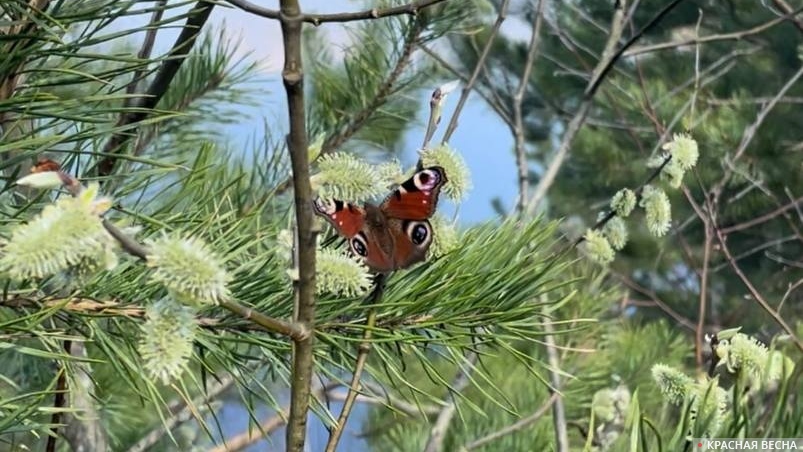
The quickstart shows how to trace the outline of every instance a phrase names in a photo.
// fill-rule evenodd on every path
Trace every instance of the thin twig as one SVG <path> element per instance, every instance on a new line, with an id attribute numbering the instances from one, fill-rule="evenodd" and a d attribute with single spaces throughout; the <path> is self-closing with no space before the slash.
<path id="1" fill-rule="evenodd" d="M 436 416 L 442 411 L 440 407 L 433 405 L 425 405 L 408 403 L 388 393 L 380 386 L 367 382 L 363 382 L 362 387 L 376 395 L 358 395 L 355 401 L 361 403 L 386 407 L 404 414 L 411 417 L 426 416 Z M 348 396 L 348 392 L 341 392 L 329 391 L 326 396 L 332 400 L 338 400 L 345 401 Z M 383 393 L 382 397 L 377 394 Z"/>
<path id="2" fill-rule="evenodd" d="M 433 50 L 426 46 L 422 45 L 419 48 L 438 63 L 442 67 L 448 71 L 453 75 L 459 78 L 462 83 L 467 83 L 470 79 Z M 502 104 L 480 89 L 475 89 L 475 90 L 504 122 L 508 123 L 510 122 L 509 113 L 507 112 Z"/>
<path id="3" fill-rule="evenodd" d="M 463 86 L 460 98 L 445 131 L 441 142 L 446 145 L 457 126 L 459 116 L 472 90 L 490 52 L 491 48 L 500 28 L 506 17 L 510 0 L 502 0 L 496 20 L 492 28 L 482 52 L 478 59 L 474 69 L 466 84 Z"/>
<path id="4" fill-rule="evenodd" d="M 638 204 L 642 198 L 642 194 L 645 187 L 655 180 L 669 163 L 672 157 L 671 154 L 666 156 L 662 162 L 634 192 L 636 197 L 636 204 Z M 612 219 L 617 216 L 617 212 L 611 208 L 608 213 L 596 222 L 591 229 L 596 230 L 600 229 Z M 584 241 L 586 237 L 582 236 L 577 239 L 571 246 L 575 247 Z"/>
<path id="5" fill-rule="evenodd" d="M 485 436 L 470 442 L 463 446 L 461 450 L 468 451 L 479 448 L 504 436 L 514 433 L 523 429 L 536 422 L 550 409 L 560 396 L 558 393 L 553 393 L 552 396 L 533 413 L 527 417 L 523 418 L 512 424 Z"/>
<path id="6" fill-rule="evenodd" d="M 604 79 L 624 52 L 656 25 L 683 0 L 673 0 L 668 4 L 614 53 L 606 58 L 605 52 L 592 73 L 592 77 L 584 93 L 582 103 L 569 123 L 556 153 L 538 184 L 532 197 L 527 205 L 526 214 L 531 215 L 545 196 L 547 192 L 554 182 L 558 172 L 568 155 L 572 142 L 583 124 L 588 113 L 595 94 Z M 620 39 L 624 24 L 624 12 L 622 3 L 617 1 L 610 33 L 605 47 L 608 49 Z"/>
<path id="7" fill-rule="evenodd" d="M 524 211 L 525 203 L 528 198 L 529 178 L 529 169 L 526 148 L 522 107 L 525 93 L 530 83 L 530 76 L 537 55 L 540 42 L 540 34 L 542 22 L 544 0 L 539 0 L 533 15 L 532 31 L 525 63 L 518 86 L 513 96 L 513 124 L 515 143 L 515 153 L 518 176 L 519 191 L 515 210 L 521 215 Z"/>
<path id="8" fill-rule="evenodd" d="M 331 431 L 326 447 L 326 452 L 335 452 L 340 439 L 341 438 L 355 402 L 361 388 L 361 379 L 367 360 L 371 346 L 370 342 L 376 322 L 376 310 L 370 307 L 367 316 L 363 338 L 358 347 L 358 353 L 347 395 L 336 425 Z M 383 295 L 386 281 L 386 275 L 380 273 L 376 276 L 374 289 L 366 301 L 368 305 L 374 305 L 380 301 Z"/>
<path id="9" fill-rule="evenodd" d="M 253 428 L 250 426 L 244 431 L 236 435 L 221 441 L 223 443 L 207 450 L 207 452 L 235 452 L 240 451 L 257 442 L 266 438 L 287 423 L 287 419 L 290 411 L 289 407 L 284 407 L 274 415 L 264 419 L 259 425 Z M 320 399 L 330 390 L 341 384 L 333 381 L 322 386 L 318 386 L 311 391 L 313 397 Z"/>
<path id="10" fill-rule="evenodd" d="M 317 231 L 314 227 L 311 201 L 312 195 L 307 144 L 302 57 L 302 13 L 298 0 L 280 0 L 282 34 L 284 47 L 284 63 L 282 76 L 287 98 L 289 125 L 287 141 L 292 167 L 296 221 L 298 279 L 294 283 L 295 308 L 293 321 L 307 331 L 314 331 L 316 306 L 315 299 L 316 239 Z M 286 436 L 286 446 L 288 452 L 303 452 L 305 443 L 314 361 L 314 334 L 309 334 L 302 338 L 293 340 L 291 392 L 291 399 Z"/>
<path id="11" fill-rule="evenodd" d="M 156 35 L 159 29 L 157 25 L 162 18 L 167 0 L 158 0 L 154 6 L 154 10 L 152 14 L 146 34 L 139 52 L 137 56 L 139 60 L 144 62 L 150 58 L 156 38 Z M 135 94 L 137 90 L 137 86 L 146 71 L 146 67 L 142 67 L 135 70 L 129 83 L 126 88 L 126 93 L 130 95 Z M 135 97 L 127 97 L 125 100 L 126 107 L 131 107 Z"/>
<path id="12" fill-rule="evenodd" d="M 134 136 L 129 130 L 119 130 L 147 118 L 167 91 L 176 74 L 194 45 L 200 32 L 210 15 L 215 3 L 207 0 L 200 0 L 196 4 L 188 18 L 179 36 L 143 96 L 130 106 L 132 110 L 122 113 L 115 126 L 116 131 L 109 139 L 99 153 L 104 156 L 97 164 L 97 174 L 102 177 L 111 175 L 118 160 L 114 154 L 121 152 L 121 147 Z"/>
<path id="13" fill-rule="evenodd" d="M 440 412 L 430 431 L 424 452 L 438 452 L 442 451 L 446 433 L 456 410 L 456 405 L 455 394 L 462 392 L 468 385 L 470 381 L 470 373 L 478 359 L 478 354 L 474 352 L 469 352 L 469 356 L 466 358 L 465 367 L 460 367 L 450 387 L 449 401 Z"/>
<path id="14" fill-rule="evenodd" d="M 773 98 L 758 113 L 754 122 L 744 130 L 741 140 L 733 156 L 729 161 L 732 163 L 740 159 L 755 136 L 759 128 L 763 123 L 770 111 L 776 106 L 778 102 L 785 94 L 798 80 L 803 74 L 803 64 L 794 75 L 790 78 Z M 714 205 L 718 204 L 724 189 L 732 173 L 731 167 L 725 169 L 723 176 L 719 182 L 712 188 L 713 202 Z"/>
<path id="15" fill-rule="evenodd" d="M 795 10 L 787 14 L 746 30 L 735 32 L 690 38 L 681 40 L 637 47 L 624 52 L 623 56 L 628 57 L 646 53 L 686 46 L 726 40 L 740 40 L 746 37 L 759 34 L 789 19 L 792 19 L 803 12 L 803 7 L 800 7 Z"/>
<path id="16" fill-rule="evenodd" d="M 700 280 L 700 286 L 698 320 L 695 332 L 695 347 L 696 353 L 695 355 L 698 369 L 702 369 L 703 363 L 704 330 L 706 311 L 710 258 L 713 237 L 710 224 L 706 218 L 704 222 L 705 235 L 703 253 L 703 259 Z"/>
<path id="17" fill-rule="evenodd" d="M 726 237 L 718 227 L 714 223 L 713 227 L 715 231 L 723 252 L 729 264 L 744 285 L 750 293 L 752 297 L 775 321 L 790 337 L 798 348 L 803 352 L 803 341 L 797 337 L 794 329 L 786 323 L 786 321 L 769 304 L 761 295 L 752 283 L 743 272 L 733 257 L 726 242 Z"/>
<path id="18" fill-rule="evenodd" d="M 778 216 L 783 214 L 787 211 L 796 208 L 799 204 L 803 203 L 803 197 L 799 197 L 791 202 L 763 215 L 741 223 L 721 228 L 722 232 L 727 235 L 733 232 L 741 231 L 764 223 L 773 219 Z"/>
<path id="19" fill-rule="evenodd" d="M 158 442 L 166 433 L 187 422 L 195 418 L 196 410 L 190 406 L 185 398 L 180 398 L 168 407 L 168 411 L 173 414 L 128 449 L 128 452 L 143 452 L 148 450 Z M 235 379 L 231 376 L 227 375 L 217 382 L 208 390 L 193 402 L 194 406 L 202 405 L 206 404 L 215 399 L 235 383 Z"/>
<path id="20" fill-rule="evenodd" d="M 684 327 L 691 331 L 695 331 L 695 327 L 694 323 L 677 312 L 659 298 L 657 294 L 653 291 L 640 285 L 629 277 L 621 273 L 616 272 L 612 272 L 623 284 L 635 291 L 647 296 L 651 299 L 651 303 L 657 307 Z"/>
<path id="21" fill-rule="evenodd" d="M 554 327 L 552 323 L 547 321 L 544 326 L 546 348 L 550 381 L 549 390 L 553 395 L 557 397 L 552 405 L 553 420 L 556 452 L 569 452 L 568 434 L 565 408 L 560 393 L 562 385 L 560 374 L 560 358 L 555 346 L 554 333 Z"/>
<path id="22" fill-rule="evenodd" d="M 524 212 L 527 216 L 532 214 L 554 182 L 558 172 L 569 153 L 570 147 L 577 133 L 580 129 L 590 109 L 593 98 L 603 79 L 613 65 L 615 56 L 612 50 L 621 36 L 624 26 L 624 6 L 617 0 L 611 23 L 611 29 L 605 46 L 606 50 L 593 70 L 591 79 L 583 95 L 583 101 L 568 125 L 557 151 L 553 157 L 535 188 L 532 197 L 528 200 Z"/>
<path id="23" fill-rule="evenodd" d="M 442 2 L 446 0 L 417 0 L 406 4 L 385 8 L 374 8 L 357 12 L 338 13 L 330 14 L 300 14 L 297 19 L 302 22 L 310 23 L 316 26 L 324 23 L 357 21 L 362 20 L 375 19 L 400 15 L 415 15 L 422 9 Z M 266 8 L 249 2 L 245 0 L 226 0 L 231 4 L 247 12 L 266 18 L 284 20 L 283 11 Z"/>

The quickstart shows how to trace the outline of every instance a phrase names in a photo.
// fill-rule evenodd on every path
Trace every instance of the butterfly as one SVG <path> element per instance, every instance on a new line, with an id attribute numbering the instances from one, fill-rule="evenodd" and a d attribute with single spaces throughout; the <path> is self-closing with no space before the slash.
<path id="1" fill-rule="evenodd" d="M 366 202 L 362 207 L 339 200 L 326 201 L 319 198 L 312 203 L 315 213 L 328 221 L 340 235 L 346 238 L 352 253 L 362 258 L 367 266 L 375 272 L 384 273 L 410 266 L 425 259 L 426 252 L 433 240 L 432 226 L 427 219 L 431 217 L 435 211 L 440 190 L 447 180 L 444 170 L 439 165 L 418 170 L 412 177 L 401 184 L 378 206 Z"/>

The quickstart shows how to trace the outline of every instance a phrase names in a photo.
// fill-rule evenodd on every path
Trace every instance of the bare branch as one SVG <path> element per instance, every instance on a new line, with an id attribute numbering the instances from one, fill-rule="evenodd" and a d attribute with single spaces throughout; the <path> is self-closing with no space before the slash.
<path id="1" fill-rule="evenodd" d="M 726 235 L 730 233 L 739 231 L 759 225 L 771 220 L 776 217 L 783 214 L 787 211 L 796 208 L 799 204 L 803 203 L 803 197 L 800 197 L 791 202 L 763 215 L 754 218 L 745 222 L 726 227 L 721 228 L 722 232 Z"/>
<path id="2" fill-rule="evenodd" d="M 379 406 L 388 407 L 392 410 L 399 411 L 408 416 L 415 417 L 420 416 L 422 413 L 426 416 L 437 416 L 441 411 L 440 407 L 429 405 L 418 405 L 406 402 L 389 394 L 385 397 L 377 395 L 365 395 L 359 394 L 355 400 L 356 402 Z M 350 394 L 347 392 L 339 392 L 329 391 L 326 396 L 331 399 L 345 401 Z M 361 384 L 375 394 L 381 393 L 381 388 L 368 382 L 364 382 Z"/>
<path id="3" fill-rule="evenodd" d="M 789 325 L 785 321 L 776 310 L 772 308 L 766 300 L 762 296 L 741 269 L 735 260 L 726 242 L 726 237 L 718 227 L 714 224 L 713 226 L 722 249 L 729 264 L 744 285 L 750 293 L 752 297 L 775 321 L 790 337 L 799 350 L 803 351 L 803 341 L 797 337 L 794 329 Z"/>
<path id="4" fill-rule="evenodd" d="M 731 163 L 741 158 L 757 132 L 771 110 L 776 106 L 778 102 L 785 94 L 803 75 L 803 65 L 799 70 L 794 74 L 771 100 L 758 113 L 754 122 L 745 129 L 739 144 L 733 156 L 730 160 Z M 729 179 L 733 172 L 732 165 L 725 169 L 722 179 L 712 188 L 713 203 L 717 204 Z"/>
<path id="5" fill-rule="evenodd" d="M 374 8 L 358 12 L 327 14 L 300 14 L 298 20 L 317 26 L 324 23 L 339 22 L 346 22 L 381 18 L 399 15 L 415 15 L 422 9 L 442 2 L 446 0 L 417 0 L 406 4 L 385 8 Z M 226 0 L 231 4 L 247 12 L 267 18 L 284 20 L 283 15 L 283 11 L 266 8 L 249 2 L 245 0 Z"/>
<path id="6" fill-rule="evenodd" d="M 655 292 L 642 286 L 624 274 L 616 272 L 611 272 L 624 284 L 633 290 L 649 297 L 652 304 L 656 306 L 684 327 L 691 331 L 695 331 L 695 327 L 694 323 L 681 315 L 661 300 Z"/>
<path id="7" fill-rule="evenodd" d="M 493 43 L 506 16 L 510 0 L 503 0 L 500 6 L 498 15 L 489 35 L 487 41 L 472 73 L 467 82 L 463 87 L 460 97 L 442 139 L 442 143 L 447 143 L 457 126 L 459 116 L 478 77 L 483 68 Z"/>
<path id="8" fill-rule="evenodd" d="M 161 20 L 167 0 L 160 0 L 156 2 L 150 21 L 149 27 L 137 56 L 139 60 L 144 61 L 150 58 L 155 41 L 156 35 L 159 29 L 156 25 Z M 142 79 L 146 69 L 143 67 L 135 70 L 131 80 L 126 88 L 126 93 L 131 95 L 136 93 L 138 84 Z M 125 105 L 130 107 L 135 97 L 127 97 L 125 100 Z"/>
<path id="9" fill-rule="evenodd" d="M 540 407 L 532 414 L 512 424 L 492 433 L 464 445 L 462 450 L 467 451 L 479 448 L 502 437 L 516 432 L 523 429 L 536 422 L 551 408 L 560 396 L 558 393 L 553 393 L 551 397 Z"/>
<path id="10" fill-rule="evenodd" d="M 470 352 L 465 362 L 465 367 L 461 367 L 454 378 L 450 390 L 449 397 L 450 401 L 440 412 L 436 420 L 431 429 L 424 451 L 427 452 L 438 452 L 442 451 L 446 433 L 456 410 L 455 394 L 459 393 L 467 387 L 470 381 L 469 375 L 478 359 L 478 354 L 474 352 Z"/>
<path id="11" fill-rule="evenodd" d="M 119 119 L 114 128 L 120 129 L 146 119 L 167 91 L 171 83 L 193 46 L 203 27 L 210 15 L 215 3 L 207 0 L 199 0 L 170 51 L 167 58 L 160 67 L 154 79 L 144 94 L 135 103 L 128 105 L 135 110 L 124 112 Z M 122 152 L 121 147 L 135 135 L 130 132 L 117 130 L 108 140 L 100 153 L 106 156 L 97 163 L 97 174 L 102 177 L 111 175 L 118 160 L 114 154 Z"/>
<path id="12" fill-rule="evenodd" d="M 346 424 L 351 413 L 355 401 L 361 388 L 361 377 L 366 364 L 371 345 L 370 341 L 376 322 L 376 310 L 371 308 L 367 315 L 363 339 L 359 345 L 357 357 L 347 395 L 336 425 L 331 431 L 329 439 L 326 446 L 326 452 L 335 452 L 340 439 L 345 429 Z M 386 275 L 380 273 L 376 276 L 375 283 L 375 287 L 373 291 L 366 301 L 366 305 L 374 305 L 380 301 L 383 295 L 386 281 Z"/>
<path id="13" fill-rule="evenodd" d="M 690 38 L 682 40 L 637 47 L 624 52 L 623 56 L 627 57 L 641 54 L 687 46 L 712 42 L 730 40 L 739 40 L 749 36 L 759 34 L 789 19 L 792 19 L 803 12 L 803 7 L 801 7 L 787 14 L 746 30 L 735 32 Z"/>
<path id="14" fill-rule="evenodd" d="M 661 20 L 683 0 L 674 0 L 669 3 L 623 45 L 615 53 L 611 51 L 621 36 L 624 25 L 624 7 L 622 2 L 617 1 L 615 6 L 610 33 L 605 46 L 606 51 L 592 72 L 592 76 L 583 96 L 583 102 L 568 125 L 557 151 L 536 187 L 533 195 L 527 205 L 526 214 L 531 215 L 546 195 L 549 188 L 553 185 L 558 172 L 568 155 L 573 140 L 583 124 L 591 106 L 595 94 L 604 79 L 624 52 L 636 42 L 648 31 L 658 24 Z"/>
<path id="15" fill-rule="evenodd" d="M 544 325 L 546 349 L 548 362 L 548 368 L 550 379 L 550 383 L 549 390 L 555 398 L 552 408 L 556 452 L 569 452 L 569 447 L 568 434 L 565 408 L 560 393 L 562 385 L 560 374 L 560 358 L 555 346 L 554 333 L 554 327 L 551 321 L 546 321 Z"/>
<path id="16" fill-rule="evenodd" d="M 525 203 L 528 198 L 529 180 L 529 169 L 526 151 L 522 106 L 526 90 L 530 83 L 530 77 L 540 43 L 540 34 L 543 16 L 543 10 L 544 0 L 539 0 L 534 15 L 532 27 L 532 31 L 525 63 L 518 86 L 513 97 L 513 124 L 515 144 L 515 154 L 518 173 L 518 180 L 519 190 L 516 211 L 521 215 L 524 211 Z"/>
<path id="17" fill-rule="evenodd" d="M 196 410 L 189 406 L 185 398 L 179 398 L 167 408 L 172 415 L 142 438 L 129 449 L 128 452 L 143 452 L 148 450 L 158 442 L 166 433 L 187 422 L 195 418 L 196 414 Z M 192 403 L 196 406 L 207 404 L 211 401 L 214 400 L 234 384 L 235 380 L 232 376 L 227 375 L 214 385 L 201 396 Z"/>

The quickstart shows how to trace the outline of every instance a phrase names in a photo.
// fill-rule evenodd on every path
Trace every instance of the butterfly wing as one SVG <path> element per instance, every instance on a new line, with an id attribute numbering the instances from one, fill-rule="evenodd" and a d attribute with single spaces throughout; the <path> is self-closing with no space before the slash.
<path id="1" fill-rule="evenodd" d="M 350 239 L 356 235 L 363 227 L 365 220 L 365 210 L 358 206 L 338 200 L 332 200 L 328 201 L 318 198 L 313 203 L 314 212 L 328 221 L 340 235 Z"/>
<path id="2" fill-rule="evenodd" d="M 405 268 L 417 263 L 425 260 L 427 251 L 432 242 L 432 229 L 430 223 L 426 220 L 411 220 L 389 219 L 388 222 L 389 225 L 388 230 L 391 235 L 393 243 L 393 248 L 392 252 L 393 260 L 393 267 L 396 269 Z"/>
<path id="3" fill-rule="evenodd" d="M 440 190 L 443 185 L 448 180 L 442 167 L 434 166 L 417 171 L 413 176 L 398 187 L 385 199 L 380 208 L 387 217 L 405 220 L 424 220 L 432 216 L 436 207 Z"/>
<path id="4" fill-rule="evenodd" d="M 369 268 L 377 272 L 387 272 L 394 269 L 394 265 L 389 253 L 392 243 L 388 229 L 384 223 L 384 217 L 377 207 L 369 204 L 362 208 L 356 205 L 337 200 L 326 202 L 318 198 L 313 204 L 315 213 L 324 218 L 333 226 L 337 233 L 348 240 L 349 248 L 354 255 L 361 257 Z"/>

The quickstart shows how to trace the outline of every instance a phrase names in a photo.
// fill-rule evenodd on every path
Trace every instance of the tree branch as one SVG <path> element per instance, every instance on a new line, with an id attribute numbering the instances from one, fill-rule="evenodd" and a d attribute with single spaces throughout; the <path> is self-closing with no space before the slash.
<path id="1" fill-rule="evenodd" d="M 357 12 L 352 12 L 329 14 L 299 14 L 297 20 L 317 26 L 324 23 L 339 22 L 346 22 L 381 18 L 399 15 L 416 15 L 419 10 L 446 0 L 417 0 L 406 4 L 387 8 L 374 8 Z M 231 4 L 247 12 L 266 18 L 284 20 L 283 15 L 284 10 L 275 10 L 256 5 L 245 0 L 226 0 Z"/>
<path id="2" fill-rule="evenodd" d="M 750 293 L 752 297 L 775 321 L 790 337 L 799 350 L 803 351 L 803 341 L 797 337 L 794 329 L 781 317 L 779 313 L 770 306 L 757 290 L 741 269 L 733 257 L 726 243 L 726 237 L 717 226 L 713 224 L 714 229 L 722 250 L 729 264 L 744 285 Z"/>
<path id="3" fill-rule="evenodd" d="M 287 336 L 295 340 L 301 340 L 311 336 L 311 332 L 304 324 L 295 322 L 291 323 L 267 316 L 249 307 L 232 300 L 224 300 L 219 303 L 220 306 L 266 329 L 267 331 L 274 332 Z M 103 219 L 103 225 L 109 234 L 120 243 L 123 250 L 134 256 L 146 261 L 149 254 L 147 248 L 122 232 L 108 220 Z"/>
<path id="4" fill-rule="evenodd" d="M 150 21 L 148 29 L 137 57 L 139 60 L 144 61 L 150 58 L 155 41 L 156 35 L 159 29 L 156 25 L 162 18 L 167 0 L 160 0 L 156 2 Z M 136 93 L 138 84 L 143 77 L 146 68 L 142 67 L 135 70 L 129 83 L 126 88 L 126 93 L 132 95 Z M 135 97 L 128 97 L 125 101 L 125 106 L 130 107 Z"/>
<path id="5" fill-rule="evenodd" d="M 456 410 L 456 405 L 455 394 L 459 393 L 467 387 L 470 381 L 469 375 L 478 359 L 478 355 L 475 351 L 470 353 L 465 363 L 465 367 L 459 368 L 450 388 L 449 397 L 450 401 L 440 412 L 434 424 L 431 429 L 424 451 L 427 452 L 439 452 L 443 450 L 443 445 L 447 431 Z"/>
<path id="6" fill-rule="evenodd" d="M 482 71 L 494 41 L 506 17 L 510 0 L 503 0 L 500 6 L 498 15 L 489 35 L 481 54 L 469 79 L 462 89 L 461 95 L 442 138 L 442 143 L 446 145 L 457 126 L 459 116 L 481 71 Z"/>
<path id="7" fill-rule="evenodd" d="M 554 404 L 560 396 L 558 393 L 553 393 L 551 397 L 540 407 L 532 414 L 512 424 L 466 444 L 461 450 L 466 451 L 470 451 L 481 447 L 498 439 L 521 430 L 538 421 Z"/>
<path id="8" fill-rule="evenodd" d="M 554 182 L 558 172 L 568 155 L 573 140 L 583 124 L 591 106 L 594 97 L 603 80 L 626 50 L 641 38 L 644 34 L 655 26 L 672 10 L 683 0 L 672 0 L 642 28 L 614 53 L 610 52 L 621 37 L 624 25 L 624 8 L 622 2 L 617 1 L 611 24 L 611 31 L 605 46 L 606 50 L 597 65 L 592 72 L 592 77 L 584 93 L 582 103 L 569 123 L 561 141 L 559 148 L 536 187 L 532 197 L 527 204 L 526 213 L 531 215 L 545 196 L 547 192 Z"/>
<path id="9" fill-rule="evenodd" d="M 316 239 L 317 232 L 313 226 L 312 200 L 306 130 L 302 57 L 302 13 L 298 0 L 280 0 L 280 16 L 284 48 L 284 63 L 282 76 L 287 98 L 289 123 L 289 133 L 287 139 L 292 168 L 296 219 L 297 257 L 298 278 L 294 284 L 295 305 L 293 321 L 307 331 L 314 331 L 316 303 L 315 297 Z M 286 446 L 288 452 L 300 452 L 304 450 L 314 362 L 314 335 L 310 334 L 305 337 L 293 340 L 293 351 L 290 410 L 286 432 Z"/>
<path id="10" fill-rule="evenodd" d="M 565 409 L 560 393 L 562 384 L 559 373 L 560 365 L 560 358 L 555 347 L 554 332 L 554 327 L 551 321 L 544 323 L 545 338 L 544 339 L 546 348 L 548 363 L 548 368 L 550 379 L 549 391 L 552 393 L 553 397 L 557 396 L 552 406 L 556 452 L 569 452 L 568 434 Z"/>
<path id="11" fill-rule="evenodd" d="M 172 415 L 128 449 L 128 452 L 144 452 L 148 450 L 158 442 L 166 433 L 191 420 L 196 416 L 196 410 L 190 407 L 185 398 L 180 398 L 167 408 Z M 192 403 L 196 406 L 206 404 L 215 399 L 234 384 L 235 380 L 232 376 L 228 375 L 218 382 L 201 396 Z"/>
<path id="12" fill-rule="evenodd" d="M 120 153 L 122 145 L 128 142 L 134 135 L 128 130 L 124 131 L 120 129 L 146 119 L 167 91 L 171 83 L 200 34 L 201 29 L 209 17 L 215 3 L 207 0 L 199 0 L 196 4 L 188 18 L 180 34 L 169 53 L 167 59 L 163 62 L 154 79 L 142 97 L 128 106 L 135 110 L 122 113 L 115 126 L 118 131 L 113 134 L 100 152 L 104 157 L 96 164 L 98 176 L 103 177 L 111 175 L 118 159 L 114 154 Z"/>
<path id="13" fill-rule="evenodd" d="M 534 15 L 531 35 L 524 67 L 520 78 L 518 87 L 513 97 L 513 124 L 515 144 L 515 153 L 518 176 L 519 191 L 515 210 L 520 214 L 524 213 L 525 202 L 528 198 L 529 180 L 529 168 L 527 159 L 522 107 L 525 93 L 530 83 L 530 77 L 540 43 L 540 33 L 542 21 L 544 0 L 539 0 Z"/>
<path id="14" fill-rule="evenodd" d="M 712 42 L 728 40 L 739 40 L 749 36 L 759 34 L 789 19 L 793 19 L 803 11 L 803 6 L 787 14 L 746 30 L 735 32 L 698 37 L 675 41 L 637 47 L 624 52 L 623 56 L 628 57 L 646 53 L 686 46 L 701 44 Z"/>
<path id="15" fill-rule="evenodd" d="M 367 315 L 363 339 L 359 345 L 357 357 L 347 396 L 335 427 L 331 430 L 329 439 L 326 446 L 326 452 L 335 452 L 338 444 L 350 415 L 355 401 L 361 388 L 361 378 L 370 351 L 372 334 L 376 323 L 376 310 L 371 307 Z M 386 276 L 380 273 L 376 276 L 375 287 L 373 291 L 366 301 L 367 305 L 374 305 L 380 301 L 384 292 L 386 280 Z"/>

